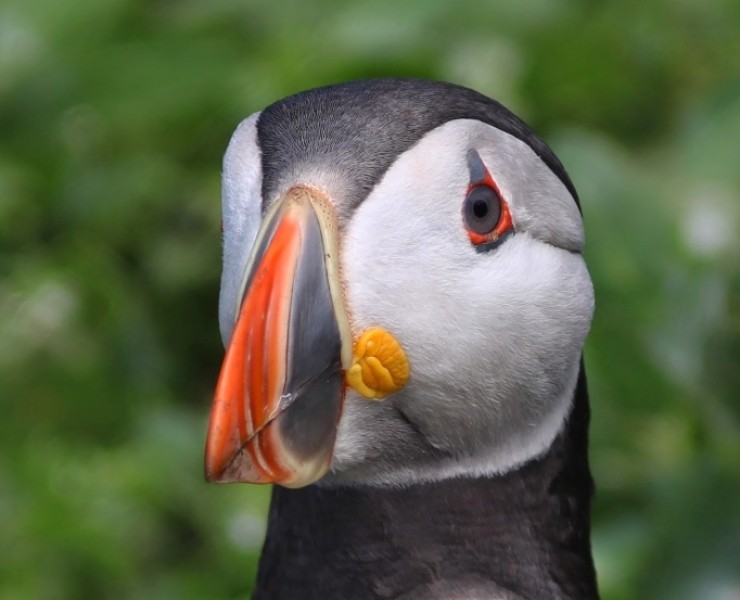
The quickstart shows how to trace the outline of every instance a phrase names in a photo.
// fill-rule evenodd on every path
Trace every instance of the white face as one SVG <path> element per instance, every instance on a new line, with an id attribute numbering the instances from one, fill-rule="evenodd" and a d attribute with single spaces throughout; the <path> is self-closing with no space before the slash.
<path id="1" fill-rule="evenodd" d="M 223 173 L 223 265 L 219 303 L 219 322 L 222 339 L 225 345 L 230 339 L 241 294 L 242 281 L 250 252 L 258 231 L 262 217 L 261 210 L 262 201 L 261 194 L 262 177 L 256 128 L 259 112 L 243 121 L 234 133 L 224 158 Z"/>
<path id="2" fill-rule="evenodd" d="M 593 312 L 593 289 L 581 252 L 584 240 L 581 216 L 568 190 L 526 143 L 494 127 L 475 120 L 454 120 L 432 130 L 396 160 L 360 206 L 352 214 L 342 205 L 342 190 L 331 175 L 306 169 L 287 184 L 306 183 L 322 186 L 335 201 L 344 226 L 339 248 L 347 311 L 355 333 L 373 325 L 385 328 L 399 340 L 409 357 L 411 376 L 407 387 L 377 404 L 348 391 L 334 452 L 333 471 L 324 481 L 403 483 L 421 479 L 437 479 L 463 473 L 487 474 L 504 472 L 546 451 L 568 416 L 583 346 Z M 225 248 L 220 317 L 223 338 L 229 337 L 238 298 L 238 282 L 259 222 L 260 191 L 259 158 L 252 116 L 236 132 L 226 156 L 224 210 Z M 463 217 L 463 206 L 471 179 L 469 152 L 475 150 L 510 209 L 515 232 L 496 247 L 481 252 L 470 240 Z"/>

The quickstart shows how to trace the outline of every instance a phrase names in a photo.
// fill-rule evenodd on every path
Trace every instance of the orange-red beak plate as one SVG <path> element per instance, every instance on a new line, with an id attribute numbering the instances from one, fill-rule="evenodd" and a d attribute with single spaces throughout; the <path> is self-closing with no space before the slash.
<path id="1" fill-rule="evenodd" d="M 227 482 L 277 483 L 289 487 L 308 485 L 323 476 L 329 468 L 344 395 L 344 371 L 351 359 L 351 338 L 342 299 L 338 263 L 336 218 L 330 201 L 321 191 L 300 185 L 288 191 L 268 214 L 257 237 L 245 276 L 243 299 L 227 349 L 213 402 L 206 445 L 205 470 L 208 481 Z"/>

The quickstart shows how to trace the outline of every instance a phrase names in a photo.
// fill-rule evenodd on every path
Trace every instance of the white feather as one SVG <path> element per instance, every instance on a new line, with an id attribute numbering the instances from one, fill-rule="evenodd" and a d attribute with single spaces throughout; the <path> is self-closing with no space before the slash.
<path id="1" fill-rule="evenodd" d="M 223 234 L 223 265 L 219 303 L 219 324 L 223 342 L 227 346 L 235 322 L 237 309 L 241 300 L 239 293 L 248 258 L 260 224 L 261 216 L 261 191 L 262 173 L 256 126 L 259 114 L 255 113 L 240 123 L 232 137 L 224 157 L 223 166 L 222 202 Z"/>
<path id="2" fill-rule="evenodd" d="M 476 121 L 461 120 L 447 123 L 426 135 L 417 145 L 401 156 L 352 217 L 342 245 L 343 276 L 355 331 L 376 325 L 391 331 L 406 350 L 412 368 L 408 386 L 379 405 L 350 395 L 342 418 L 334 458 L 334 480 L 402 484 L 421 479 L 439 479 L 464 473 L 487 474 L 504 472 L 544 452 L 549 447 L 568 413 L 578 371 L 580 354 L 593 312 L 593 289 L 581 254 L 572 251 L 583 246 L 583 231 L 580 215 L 566 188 L 525 143 L 497 129 Z M 517 233 L 491 252 L 477 252 L 468 239 L 462 220 L 462 205 L 469 181 L 466 155 L 470 148 L 478 150 L 511 209 Z M 414 460 L 403 429 L 391 416 L 398 409 L 422 432 L 428 444 L 450 457 L 425 463 L 422 451 Z"/>

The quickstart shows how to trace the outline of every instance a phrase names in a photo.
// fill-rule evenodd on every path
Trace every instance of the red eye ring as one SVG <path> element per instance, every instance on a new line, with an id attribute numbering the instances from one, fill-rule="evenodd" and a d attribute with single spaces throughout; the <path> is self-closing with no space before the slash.
<path id="1" fill-rule="evenodd" d="M 486 169 L 483 180 L 474 182 L 469 185 L 463 207 L 463 221 L 471 243 L 477 246 L 497 241 L 502 236 L 513 228 L 513 223 L 508 204 L 503 198 L 498 188 Z"/>

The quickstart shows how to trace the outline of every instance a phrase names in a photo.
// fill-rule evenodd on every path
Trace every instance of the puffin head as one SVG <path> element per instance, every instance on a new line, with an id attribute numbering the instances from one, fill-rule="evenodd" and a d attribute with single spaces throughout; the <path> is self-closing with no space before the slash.
<path id="1" fill-rule="evenodd" d="M 402 485 L 463 475 L 493 475 L 506 472 L 544 453 L 564 425 L 570 410 L 594 303 L 591 281 L 583 258 L 584 232 L 576 191 L 556 155 L 519 118 L 498 103 L 471 90 L 439 82 L 386 79 L 329 86 L 289 97 L 244 120 L 233 135 L 223 162 L 223 266 L 219 312 L 220 330 L 227 350 L 212 409 L 206 452 L 206 477 L 211 481 L 243 481 L 301 487 L 318 481 L 322 485 Z M 408 380 L 379 402 L 367 399 L 345 377 L 361 334 L 376 327 L 388 333 L 406 356 Z"/>

